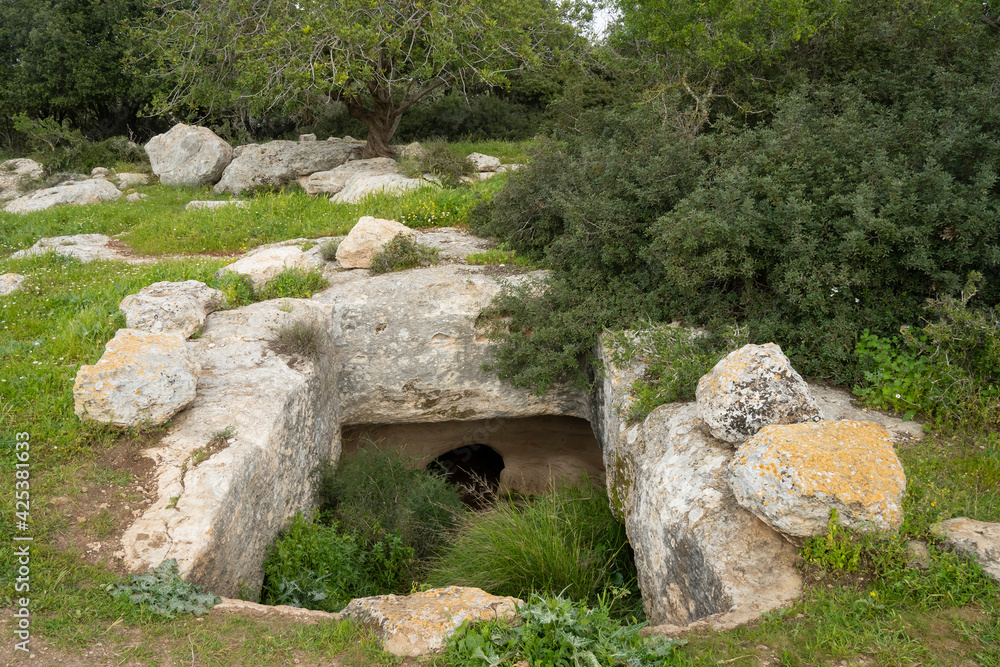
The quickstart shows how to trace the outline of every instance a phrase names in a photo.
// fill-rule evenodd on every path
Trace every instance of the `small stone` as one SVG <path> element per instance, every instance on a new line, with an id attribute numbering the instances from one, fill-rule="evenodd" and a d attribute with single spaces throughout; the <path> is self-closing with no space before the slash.
<path id="1" fill-rule="evenodd" d="M 57 507 L 62 507 L 70 502 L 68 497 L 64 496 L 59 496 L 51 499 L 51 504 Z"/>
<path id="2" fill-rule="evenodd" d="M 137 294 L 126 296 L 118 307 L 125 317 L 128 328 L 146 331 L 153 333 L 176 333 L 188 338 L 202 327 L 208 314 L 214 311 L 224 303 L 225 297 L 221 291 L 210 287 L 200 281 L 190 280 L 181 282 L 158 282 L 142 289 Z"/>
<path id="3" fill-rule="evenodd" d="M 241 200 L 194 200 L 185 205 L 185 211 L 191 210 L 214 209 L 223 208 L 232 206 L 239 207 L 244 207 L 248 205 L 248 202 Z"/>
<path id="4" fill-rule="evenodd" d="M 313 142 L 317 141 L 317 136 L 312 133 L 307 134 L 303 134 L 299 135 L 299 142 Z"/>
<path id="5" fill-rule="evenodd" d="M 995 580 L 1000 581 L 1000 523 L 979 521 L 962 517 L 945 520 L 934 527 L 934 531 L 945 538 L 945 542 L 953 548 L 975 558 L 984 572 Z"/>
<path id="6" fill-rule="evenodd" d="M 148 198 L 148 195 L 141 193 L 131 193 L 126 196 L 126 201 L 132 203 L 136 203 Z"/>

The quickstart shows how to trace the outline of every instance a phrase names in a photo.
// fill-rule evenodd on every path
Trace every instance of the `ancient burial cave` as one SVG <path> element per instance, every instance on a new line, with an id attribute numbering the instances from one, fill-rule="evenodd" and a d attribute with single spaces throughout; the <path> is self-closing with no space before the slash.
<path id="1" fill-rule="evenodd" d="M 541 493 L 561 484 L 574 484 L 588 478 L 603 484 L 604 470 L 601 448 L 588 421 L 576 417 L 544 415 L 531 417 L 378 425 L 367 424 L 344 427 L 342 431 L 343 456 L 348 457 L 362 447 L 374 446 L 396 450 L 414 466 L 439 469 L 456 485 L 474 485 L 474 477 L 486 482 L 490 489 L 532 494 Z"/>

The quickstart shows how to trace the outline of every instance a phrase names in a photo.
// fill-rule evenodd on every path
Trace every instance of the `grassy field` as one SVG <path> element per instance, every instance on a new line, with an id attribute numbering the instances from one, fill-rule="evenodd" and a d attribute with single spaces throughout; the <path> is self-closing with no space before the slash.
<path id="1" fill-rule="evenodd" d="M 307 625 L 221 614 L 165 620 L 144 608 L 112 598 L 105 589 L 123 576 L 107 564 L 119 523 L 142 497 L 142 465 L 135 453 L 158 433 L 124 432 L 82 424 L 73 414 L 72 382 L 80 365 L 94 363 L 124 320 L 117 308 L 122 298 L 155 281 L 197 279 L 216 286 L 215 270 L 231 261 L 229 256 L 267 242 L 345 234 L 362 214 L 393 218 L 415 227 L 463 224 L 473 203 L 502 186 L 502 179 L 454 190 L 429 188 L 397 198 L 376 196 L 358 205 L 338 205 L 297 192 L 260 195 L 245 208 L 184 212 L 187 201 L 219 198 L 209 190 L 172 189 L 156 185 L 138 188 L 150 198 L 139 204 L 119 202 L 83 207 L 63 207 L 25 216 L 0 213 L 0 271 L 28 274 L 27 289 L 0 300 L 0 472 L 11 481 L 15 472 L 15 432 L 31 433 L 31 567 L 32 647 L 41 664 L 256 665 L 325 664 L 333 658 L 350 665 L 401 664 L 400 660 L 379 651 L 368 631 L 344 622 Z M 1000 626 L 997 591 L 977 567 L 942 551 L 926 572 L 898 565 L 898 548 L 909 538 L 934 542 L 932 523 L 955 515 L 1000 522 L 1000 438 L 996 433 L 956 431 L 938 432 L 899 448 L 908 479 L 903 537 L 867 545 L 854 537 L 834 544 L 834 550 L 859 550 L 859 569 L 853 572 L 815 562 L 802 565 L 808 591 L 796 605 L 736 631 L 689 635 L 687 644 L 655 664 L 742 665 L 1000 665 Z M 147 263 L 96 262 L 87 264 L 51 256 L 11 261 L 6 254 L 29 246 L 41 237 L 96 232 L 115 235 L 138 254 L 166 256 Z M 4 638 L 0 664 L 23 658 L 12 651 L 14 620 L 13 495 L 3 494 L 4 523 L 0 524 L 0 621 Z M 457 153 L 484 152 L 513 162 L 523 158 L 524 144 L 453 144 Z M 428 665 L 464 664 L 452 655 L 427 660 Z M 503 249 L 484 261 L 514 261 Z"/>

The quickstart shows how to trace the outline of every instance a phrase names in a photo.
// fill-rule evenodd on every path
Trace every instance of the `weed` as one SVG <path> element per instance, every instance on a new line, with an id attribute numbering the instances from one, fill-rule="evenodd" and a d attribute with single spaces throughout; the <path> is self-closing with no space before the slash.
<path id="1" fill-rule="evenodd" d="M 328 262 L 332 262 L 336 261 L 336 253 L 343 238 L 336 238 L 328 241 L 323 244 L 320 249 L 320 255 L 322 259 Z"/>
<path id="2" fill-rule="evenodd" d="M 228 308 L 236 308 L 256 302 L 254 286 L 252 281 L 249 276 L 229 271 L 227 271 L 219 278 L 218 287 L 223 293 Z"/>
<path id="3" fill-rule="evenodd" d="M 514 251 L 508 248 L 506 243 L 501 243 L 498 247 L 479 253 L 475 253 L 466 257 L 466 263 L 473 265 L 492 265 L 496 264 L 503 265 L 510 265 L 528 268 L 536 268 L 535 263 L 525 257 L 519 255 Z"/>
<path id="4" fill-rule="evenodd" d="M 300 357 L 312 360 L 317 360 L 322 352 L 322 344 L 324 333 L 320 324 L 314 321 L 305 322 L 297 320 L 283 325 L 277 330 L 275 338 L 271 343 L 271 348 L 278 354 L 295 357 Z"/>
<path id="5" fill-rule="evenodd" d="M 407 235 L 400 234 L 387 243 L 380 252 L 373 257 L 371 264 L 371 272 L 377 274 L 414 268 L 420 266 L 429 266 L 438 262 L 439 250 L 418 244 Z"/>
<path id="6" fill-rule="evenodd" d="M 259 301 L 282 298 L 307 298 L 329 286 L 328 282 L 319 271 L 312 270 L 308 271 L 294 268 L 283 271 L 269 281 L 257 293 L 255 298 Z"/>
<path id="7" fill-rule="evenodd" d="M 838 514 L 836 510 L 831 508 L 827 531 L 825 535 L 813 537 L 808 539 L 801 551 L 802 555 L 806 561 L 826 569 L 848 572 L 857 572 L 863 548 L 852 537 L 852 532 L 838 525 Z"/>
<path id="8" fill-rule="evenodd" d="M 169 559 L 142 575 L 132 574 L 125 583 L 111 584 L 104 589 L 114 597 L 126 599 L 136 605 L 145 605 L 154 613 L 169 618 L 173 618 L 180 614 L 202 615 L 222 600 L 213 594 L 204 592 L 200 587 L 185 582 L 179 575 L 176 559 Z"/>

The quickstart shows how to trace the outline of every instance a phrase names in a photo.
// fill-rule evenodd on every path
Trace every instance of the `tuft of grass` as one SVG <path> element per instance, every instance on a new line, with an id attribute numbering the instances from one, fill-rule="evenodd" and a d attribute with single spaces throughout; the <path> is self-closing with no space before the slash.
<path id="1" fill-rule="evenodd" d="M 397 271 L 436 264 L 439 260 L 440 251 L 417 243 L 408 236 L 400 234 L 384 246 L 382 250 L 373 257 L 370 270 L 375 274 Z"/>
<path id="2" fill-rule="evenodd" d="M 342 239 L 338 238 L 327 241 L 323 244 L 320 250 L 320 255 L 322 259 L 328 262 L 336 261 L 336 254 Z"/>
<path id="3" fill-rule="evenodd" d="M 300 357 L 312 360 L 318 359 L 322 352 L 322 344 L 324 333 L 319 323 L 312 321 L 307 322 L 299 321 L 282 325 L 277 331 L 274 339 L 271 344 L 271 348 L 278 354 L 295 357 Z"/>
<path id="4" fill-rule="evenodd" d="M 319 271 L 313 270 L 307 271 L 294 268 L 281 272 L 260 289 L 256 295 L 258 301 L 282 298 L 308 298 L 329 286 L 328 282 Z"/>
<path id="5" fill-rule="evenodd" d="M 469 515 L 456 533 L 453 544 L 433 565 L 427 581 L 434 586 L 458 585 L 479 587 L 493 594 L 525 599 L 536 593 L 545 596 L 563 595 L 595 605 L 610 595 L 615 599 L 611 610 L 620 618 L 631 616 L 642 617 L 641 600 L 637 586 L 635 568 L 624 527 L 612 517 L 606 493 L 597 489 L 568 487 L 524 504 L 508 499 L 501 500 L 490 511 Z"/>
<path id="6" fill-rule="evenodd" d="M 527 258 L 518 254 L 514 251 L 508 248 L 506 243 L 501 243 L 499 247 L 490 249 L 480 253 L 476 253 L 469 255 L 466 259 L 467 263 L 473 265 L 508 265 L 532 269 L 537 268 L 534 262 Z"/>

